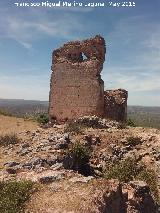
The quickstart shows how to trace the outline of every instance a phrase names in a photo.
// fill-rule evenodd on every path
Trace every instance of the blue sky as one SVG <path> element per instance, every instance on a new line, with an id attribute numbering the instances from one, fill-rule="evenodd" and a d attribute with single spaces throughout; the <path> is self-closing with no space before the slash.
<path id="1" fill-rule="evenodd" d="M 113 7 L 94 8 L 86 7 L 88 8 L 79 7 L 73 8 L 16 7 L 13 2 L 21 2 L 20 0 L 1 0 L 0 3 L 0 98 L 13 98 L 43 100 L 48 100 L 50 78 L 51 54 L 54 49 L 71 40 L 84 39 L 100 34 L 105 38 L 107 48 L 106 59 L 102 73 L 102 77 L 105 83 L 105 89 L 126 88 L 129 92 L 128 104 L 133 105 L 160 106 L 160 12 L 160 0 L 135 0 L 136 7 L 121 7 L 117 8 Z M 36 2 L 27 0 L 22 2 Z M 77 1 L 78 2 L 85 2 L 87 0 Z M 97 0 L 100 2 L 107 2 L 107 0 L 103 1 Z M 86 2 L 96 2 L 95 0 L 90 1 Z M 58 2 L 52 0 L 49 2 Z M 113 2 L 122 2 L 113 0 Z"/>

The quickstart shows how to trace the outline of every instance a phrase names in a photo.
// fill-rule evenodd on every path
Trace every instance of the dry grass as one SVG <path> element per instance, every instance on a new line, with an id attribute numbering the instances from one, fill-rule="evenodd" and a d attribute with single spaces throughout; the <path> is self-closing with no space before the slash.
<path id="1" fill-rule="evenodd" d="M 25 209 L 29 211 L 27 212 L 38 213 L 59 213 L 74 212 L 85 213 L 94 212 L 98 212 L 100 211 L 96 211 L 97 205 L 97 203 L 99 203 L 99 207 L 104 202 L 103 197 L 104 199 L 103 195 L 107 190 L 107 192 L 113 190 L 111 182 L 109 182 L 106 180 L 96 180 L 96 179 L 86 183 L 79 182 L 75 183 L 69 182 L 68 180 L 64 180 L 59 182 L 55 182 L 51 185 L 45 186 L 39 186 L 39 190 L 35 193 L 33 195 L 30 200 L 27 204 Z"/>
<path id="2" fill-rule="evenodd" d="M 38 126 L 39 125 L 35 122 L 31 121 L 25 121 L 24 119 L 20 118 L 12 117 L 8 116 L 0 115 L 0 136 L 7 136 L 5 135 L 15 134 L 15 135 L 21 132 L 27 130 L 25 131 L 31 130 L 29 131 L 35 130 Z M 16 156 L 15 156 L 11 153 L 10 155 L 6 155 L 3 153 L 3 149 L 4 148 L 0 147 L 0 171 L 2 167 L 3 169 L 3 164 L 8 161 L 11 161 L 16 160 Z"/>
<path id="3" fill-rule="evenodd" d="M 36 122 L 30 121 L 26 121 L 22 118 L 11 117 L 7 116 L 0 115 L 0 133 L 1 135 L 11 133 L 17 133 L 21 132 L 25 130 L 31 130 L 36 129 L 38 125 L 37 124 Z"/>
<path id="4" fill-rule="evenodd" d="M 4 146 L 5 147 L 11 145 L 16 145 L 14 144 L 20 143 L 21 140 L 19 138 L 16 134 L 13 134 L 9 133 L 11 134 L 1 135 L 0 136 L 0 146 Z"/>

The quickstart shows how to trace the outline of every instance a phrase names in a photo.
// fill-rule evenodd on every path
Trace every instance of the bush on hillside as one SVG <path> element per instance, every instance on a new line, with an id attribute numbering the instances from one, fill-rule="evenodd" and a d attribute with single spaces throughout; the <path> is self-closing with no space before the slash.
<path id="1" fill-rule="evenodd" d="M 48 123 L 49 122 L 49 118 L 48 113 L 38 113 L 40 114 L 36 115 L 36 119 L 37 121 L 40 125 L 44 125 Z"/>
<path id="2" fill-rule="evenodd" d="M 15 181 L 11 182 L 0 182 L 0 212 L 3 213 L 17 213 L 22 212 L 24 205 L 24 204 L 29 198 L 31 194 L 32 186 L 33 188 L 33 183 L 29 181 L 24 181 L 18 182 Z"/>
<path id="3" fill-rule="evenodd" d="M 126 126 L 136 127 L 136 125 L 134 121 L 132 120 L 134 119 L 128 118 L 126 125 L 128 125 Z"/>
<path id="4" fill-rule="evenodd" d="M 7 146 L 16 144 L 20 142 L 20 138 L 18 138 L 18 136 L 14 133 L 9 133 L 11 134 L 1 135 L 0 138 L 0 146 Z"/>
<path id="5" fill-rule="evenodd" d="M 159 195 L 157 183 L 158 183 L 157 178 L 155 172 L 151 169 L 149 169 L 144 166 L 143 168 L 135 178 L 136 179 L 141 180 L 145 182 L 146 182 L 149 187 L 151 191 L 154 196 L 154 197 L 158 202 L 160 198 L 159 199 Z"/>
<path id="6" fill-rule="evenodd" d="M 89 161 L 91 152 L 90 151 L 88 147 L 84 145 L 79 142 L 75 142 L 77 143 L 73 144 L 66 155 L 65 163 L 64 164 L 65 168 L 70 169 L 72 169 L 79 172 L 80 173 L 84 175 L 88 175 L 90 172 Z"/>
<path id="7" fill-rule="evenodd" d="M 116 163 L 112 165 L 107 169 L 109 170 L 106 170 L 105 177 L 108 179 L 117 179 L 121 182 L 128 182 L 132 180 L 133 180 L 134 176 L 137 175 L 137 164 L 135 160 L 130 158 L 127 159 L 118 163 Z"/>
<path id="8" fill-rule="evenodd" d="M 84 130 L 84 126 L 78 123 L 75 122 L 71 122 L 67 124 L 64 130 L 64 132 L 74 133 L 78 134 L 82 134 Z"/>
<path id="9" fill-rule="evenodd" d="M 108 179 L 117 179 L 121 182 L 127 183 L 130 181 L 136 180 L 140 180 L 146 182 L 148 185 L 151 191 L 151 192 L 157 201 L 158 199 L 158 191 L 157 178 L 155 173 L 152 169 L 148 169 L 143 163 L 140 163 L 138 164 L 135 159 L 129 158 L 126 159 L 118 163 L 111 165 L 107 168 L 105 172 L 104 177 Z"/>
<path id="10" fill-rule="evenodd" d="M 0 111 L 0 115 L 9 116 L 13 116 L 12 113 L 11 114 L 8 110 L 1 108 Z"/>
<path id="11" fill-rule="evenodd" d="M 129 136 L 131 137 L 127 137 L 125 144 L 126 145 L 135 146 L 142 143 L 142 141 L 141 137 L 135 136 Z"/>

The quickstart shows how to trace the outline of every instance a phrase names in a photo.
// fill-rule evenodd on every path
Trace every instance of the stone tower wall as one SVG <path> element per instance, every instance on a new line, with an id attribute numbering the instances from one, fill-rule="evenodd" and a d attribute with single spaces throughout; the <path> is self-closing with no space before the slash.
<path id="1" fill-rule="evenodd" d="M 105 118 L 118 121 L 125 122 L 127 118 L 127 104 L 128 92 L 126 90 L 122 89 L 119 89 L 115 90 L 106 90 L 104 93 L 104 108 Z"/>
<path id="2" fill-rule="evenodd" d="M 106 52 L 104 39 L 100 36 L 96 36 L 95 38 L 82 41 L 70 42 L 66 44 L 62 47 L 58 49 L 53 52 L 52 61 L 52 70 L 51 79 L 50 98 L 49 113 L 51 121 L 55 119 L 59 122 L 72 119 L 75 119 L 81 116 L 88 115 L 96 115 L 102 117 L 104 116 L 104 84 L 100 74 L 103 67 L 103 63 L 105 59 L 105 52 Z"/>

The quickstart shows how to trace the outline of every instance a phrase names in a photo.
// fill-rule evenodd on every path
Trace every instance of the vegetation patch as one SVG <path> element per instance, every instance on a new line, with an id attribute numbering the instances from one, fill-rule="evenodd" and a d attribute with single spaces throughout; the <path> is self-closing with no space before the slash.
<path id="1" fill-rule="evenodd" d="M 0 115 L 9 116 L 13 116 L 12 113 L 11 114 L 8 110 L 1 108 L 0 109 Z"/>
<path id="2" fill-rule="evenodd" d="M 149 169 L 144 166 L 143 168 L 135 178 L 136 179 L 141 180 L 146 182 L 150 188 L 151 191 L 154 196 L 154 197 L 158 202 L 160 201 L 158 189 L 157 182 L 158 182 L 155 172 L 153 170 Z"/>
<path id="3" fill-rule="evenodd" d="M 37 118 L 35 118 L 37 122 L 41 125 L 44 125 L 48 123 L 49 121 L 49 117 L 48 113 L 40 113 L 35 116 Z"/>
<path id="4" fill-rule="evenodd" d="M 116 163 L 112 165 L 109 166 L 106 170 L 105 177 L 108 179 L 117 179 L 121 182 L 125 182 L 125 183 L 130 181 L 134 179 L 134 177 L 137 173 L 137 162 L 133 159 L 129 158 L 125 160 L 118 163 Z"/>
<path id="5" fill-rule="evenodd" d="M 135 136 L 131 136 L 127 138 L 125 142 L 125 145 L 135 146 L 142 143 L 142 139 L 141 138 L 136 136 L 135 138 Z"/>
<path id="6" fill-rule="evenodd" d="M 105 172 L 104 177 L 108 179 L 117 179 L 121 182 L 127 183 L 127 182 L 135 180 L 141 180 L 147 183 L 152 193 L 156 200 L 158 200 L 158 193 L 157 178 L 155 173 L 153 170 L 149 169 L 142 163 L 140 163 L 138 164 L 135 159 L 129 158 L 125 159 L 125 160 L 115 164 L 108 166 Z"/>
<path id="7" fill-rule="evenodd" d="M 9 133 L 11 134 L 1 135 L 0 138 L 0 146 L 7 146 L 16 144 L 20 142 L 20 140 L 16 134 L 14 133 Z"/>
<path id="8" fill-rule="evenodd" d="M 19 182 L 13 181 L 15 182 L 0 182 L 0 212 L 5 213 L 16 213 L 23 212 L 24 204 L 29 198 L 30 197 L 33 186 L 33 183 L 29 181 L 25 181 Z"/>
<path id="9" fill-rule="evenodd" d="M 72 133 L 81 134 L 83 133 L 85 127 L 83 125 L 76 122 L 71 122 L 69 123 L 68 123 L 64 130 L 64 132 L 68 132 Z"/>
<path id="10" fill-rule="evenodd" d="M 126 123 L 127 126 L 136 127 L 135 121 L 133 119 L 129 118 L 128 119 Z"/>
<path id="11" fill-rule="evenodd" d="M 87 176 L 88 175 L 90 175 L 91 171 L 90 169 L 89 162 L 91 154 L 90 148 L 84 145 L 79 142 L 76 142 L 74 145 L 73 143 L 66 156 L 64 163 L 64 167 L 68 169 L 72 169 L 79 172 L 80 173 Z"/>

